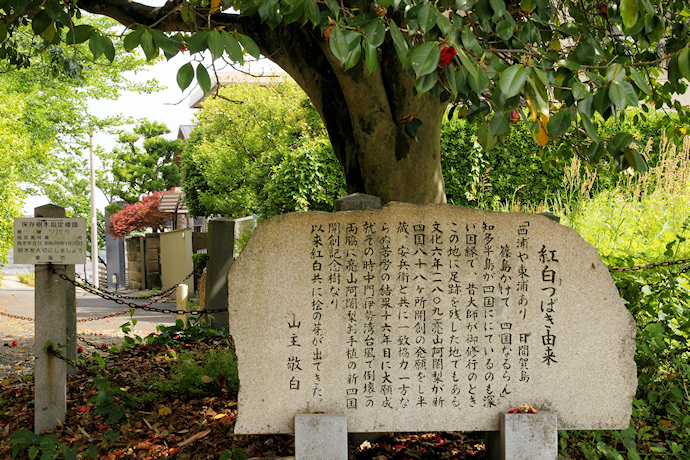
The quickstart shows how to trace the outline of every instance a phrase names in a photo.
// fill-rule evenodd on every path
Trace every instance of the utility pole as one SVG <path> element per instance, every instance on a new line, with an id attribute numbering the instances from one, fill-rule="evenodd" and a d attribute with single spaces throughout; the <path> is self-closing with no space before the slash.
<path id="1" fill-rule="evenodd" d="M 97 287 L 99 286 L 98 263 L 98 240 L 96 199 L 95 195 L 96 191 L 95 180 L 95 156 L 93 146 L 93 131 L 90 134 L 90 177 L 91 199 L 91 251 L 92 273 L 92 282 Z"/>

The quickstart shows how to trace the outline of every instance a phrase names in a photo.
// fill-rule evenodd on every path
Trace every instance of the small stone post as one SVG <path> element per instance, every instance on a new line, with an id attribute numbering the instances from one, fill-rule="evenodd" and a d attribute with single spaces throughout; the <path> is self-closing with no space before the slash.
<path id="1" fill-rule="evenodd" d="M 540 412 L 538 413 L 500 413 L 499 432 L 486 432 L 486 458 L 490 460 L 520 460 L 525 459 L 556 460 L 558 456 L 558 446 L 557 415 L 552 412 Z"/>
<path id="2" fill-rule="evenodd" d="M 46 343 L 50 342 L 53 349 L 60 352 L 69 359 L 76 360 L 76 295 L 74 286 L 60 278 L 58 273 L 62 273 L 74 280 L 75 272 L 74 265 L 53 265 L 57 273 L 53 273 L 47 264 L 36 264 L 35 269 L 35 343 L 34 347 L 35 363 L 35 433 L 39 434 L 44 430 L 52 430 L 64 420 L 66 412 L 66 380 L 69 366 L 67 362 L 52 355 L 45 348 Z M 57 218 L 66 216 L 63 208 L 51 204 L 35 208 L 34 213 L 36 217 Z"/>
<path id="3" fill-rule="evenodd" d="M 295 416 L 295 460 L 348 460 L 347 428 L 347 417 L 343 415 L 309 414 L 300 414 Z"/>
<path id="4" fill-rule="evenodd" d="M 189 295 L 189 287 L 185 284 L 178 284 L 176 292 L 176 310 L 186 312 L 182 314 L 178 313 L 176 319 L 182 321 L 185 329 L 189 326 L 189 309 L 188 305 Z"/>
<path id="5" fill-rule="evenodd" d="M 227 276 L 234 259 L 235 221 L 223 218 L 216 218 L 208 221 L 208 246 L 207 250 L 208 256 L 206 280 L 206 291 L 205 308 L 209 310 L 224 309 L 224 311 L 212 313 L 210 318 L 206 314 L 204 318 L 213 328 L 219 330 L 228 330 L 229 326 Z"/>

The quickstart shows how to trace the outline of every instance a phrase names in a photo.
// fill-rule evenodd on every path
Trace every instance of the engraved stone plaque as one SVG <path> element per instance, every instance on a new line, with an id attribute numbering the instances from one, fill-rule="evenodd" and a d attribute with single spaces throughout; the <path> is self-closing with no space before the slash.
<path id="1" fill-rule="evenodd" d="M 236 433 L 289 433 L 294 431 L 294 415 L 305 413 L 347 415 L 349 432 L 498 430 L 498 414 L 525 403 L 557 414 L 559 429 L 627 429 L 637 382 L 634 355 L 635 325 L 598 253 L 573 230 L 536 214 L 494 213 L 446 205 L 392 204 L 380 210 L 330 213 L 292 213 L 261 222 L 228 275 L 230 327 L 238 355 L 240 387 Z"/>

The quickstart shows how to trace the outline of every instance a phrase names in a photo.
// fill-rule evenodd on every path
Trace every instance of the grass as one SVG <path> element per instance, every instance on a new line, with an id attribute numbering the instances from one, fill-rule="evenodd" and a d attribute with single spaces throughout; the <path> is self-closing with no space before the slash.
<path id="1" fill-rule="evenodd" d="M 35 273 L 30 273 L 26 274 L 18 274 L 17 276 L 20 282 L 29 286 L 34 287 L 35 287 Z"/>
<path id="2" fill-rule="evenodd" d="M 662 139 L 658 163 L 645 174 L 630 173 L 621 175 L 615 187 L 589 197 L 596 177 L 589 169 L 574 162 L 565 179 L 567 200 L 561 203 L 559 211 L 565 225 L 571 226 L 599 251 L 603 258 L 626 259 L 649 262 L 688 257 L 688 250 L 679 245 L 670 254 L 667 250 L 667 245 L 678 238 L 685 238 L 690 222 L 690 136 L 686 136 L 680 149 Z M 644 154 L 648 157 L 652 143 L 648 143 Z"/>

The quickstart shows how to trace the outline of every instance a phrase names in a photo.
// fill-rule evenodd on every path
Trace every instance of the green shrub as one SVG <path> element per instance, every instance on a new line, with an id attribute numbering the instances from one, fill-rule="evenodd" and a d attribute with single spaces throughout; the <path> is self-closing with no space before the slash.
<path id="1" fill-rule="evenodd" d="M 491 208 L 502 202 L 509 200 L 536 203 L 543 201 L 557 192 L 562 188 L 562 179 L 567 162 L 556 158 L 544 156 L 525 127 L 519 124 L 514 127 L 503 145 L 499 144 L 488 152 L 484 152 L 476 139 L 476 128 L 463 120 L 454 119 L 444 122 L 442 127 L 441 146 L 441 159 L 448 202 L 453 204 L 472 207 Z"/>
<path id="2" fill-rule="evenodd" d="M 207 253 L 196 253 L 192 255 L 194 269 L 194 273 L 198 276 L 202 274 L 207 265 L 208 259 L 209 257 Z"/>
<path id="3" fill-rule="evenodd" d="M 684 263 L 673 266 L 613 273 L 614 280 L 637 324 L 637 348 L 635 358 L 638 370 L 638 387 L 633 403 L 632 419 L 629 429 L 620 431 L 583 431 L 561 432 L 560 450 L 562 455 L 578 458 L 637 458 L 690 459 L 690 393 L 687 386 L 690 379 L 690 264 Z M 563 221 L 577 230 L 584 238 L 598 249 L 604 261 L 611 267 L 624 267 L 690 259 L 690 249 L 687 240 L 690 230 L 690 138 L 686 138 L 684 150 L 669 146 L 654 153 L 655 164 L 646 175 L 620 176 L 613 188 L 589 197 L 590 189 L 580 189 L 580 194 L 575 193 Z M 667 143 L 662 136 L 659 146 Z"/>
<path id="4" fill-rule="evenodd" d="M 231 392 L 236 392 L 240 386 L 237 373 L 237 359 L 233 350 L 229 348 L 217 350 L 211 349 L 204 353 L 197 351 L 182 351 L 178 354 L 173 352 L 173 372 L 169 379 L 153 383 L 157 388 L 164 391 L 175 391 L 187 393 L 217 391 L 221 389 L 225 389 Z"/>
<path id="5" fill-rule="evenodd" d="M 257 198 L 257 212 L 262 218 L 294 211 L 334 211 L 334 200 L 345 195 L 345 182 L 342 172 L 327 138 L 321 137 L 304 143 L 294 150 L 284 151 L 274 151 L 264 156 L 257 162 L 252 184 Z"/>

